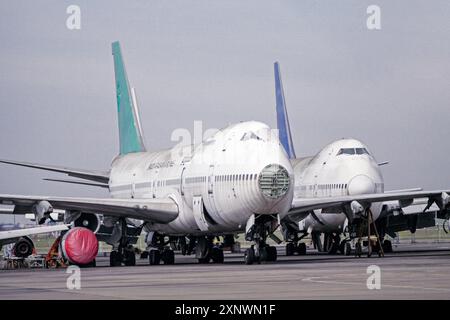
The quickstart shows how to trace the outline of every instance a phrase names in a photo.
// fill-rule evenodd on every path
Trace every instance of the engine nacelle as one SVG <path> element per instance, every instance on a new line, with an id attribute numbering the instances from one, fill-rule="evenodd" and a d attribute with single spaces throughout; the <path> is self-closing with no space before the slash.
<path id="1" fill-rule="evenodd" d="M 83 212 L 79 214 L 79 216 L 73 221 L 74 223 L 74 227 L 81 227 L 86 228 L 90 230 L 95 233 L 97 233 L 100 227 L 101 223 L 101 221 L 98 215 L 90 213 L 83 213 Z"/>
<path id="2" fill-rule="evenodd" d="M 80 265 L 87 265 L 93 262 L 98 252 L 98 241 L 94 232 L 89 229 L 81 227 L 75 227 L 66 232 L 62 238 L 60 244 L 60 251 L 65 259 L 66 258 L 71 264 Z"/>
<path id="3" fill-rule="evenodd" d="M 14 256 L 22 258 L 26 258 L 32 254 L 33 253 L 34 245 L 33 241 L 28 237 L 21 237 L 16 241 L 12 250 L 12 252 Z"/>

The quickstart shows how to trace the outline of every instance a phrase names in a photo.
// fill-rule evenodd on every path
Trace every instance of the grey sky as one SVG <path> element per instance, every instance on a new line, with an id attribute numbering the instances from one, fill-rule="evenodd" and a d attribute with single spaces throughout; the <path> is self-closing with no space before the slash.
<path id="1" fill-rule="evenodd" d="M 152 150 L 171 146 L 170 133 L 180 127 L 192 130 L 194 120 L 203 120 L 206 127 L 219 127 L 242 120 L 259 120 L 275 126 L 273 61 L 280 62 L 297 155 L 311 155 L 336 138 L 353 137 L 366 142 L 379 161 L 390 160 L 390 165 L 382 167 L 387 189 L 421 186 L 430 189 L 450 186 L 449 154 L 448 139 L 450 135 L 450 1 L 419 1 L 171 1 L 0 1 L 0 158 L 15 159 L 93 169 L 106 169 L 118 150 L 113 68 L 110 43 L 115 40 L 121 41 L 130 81 L 137 91 L 148 148 Z M 93 188 L 45 182 L 40 178 L 61 176 L 29 169 L 0 165 L 0 193 L 104 196 L 106 192 Z M 366 27 L 366 7 L 374 3 L 381 7 L 382 31 L 369 31 Z M 66 28 L 66 7 L 74 3 L 81 7 L 81 31 L 71 31 Z"/>

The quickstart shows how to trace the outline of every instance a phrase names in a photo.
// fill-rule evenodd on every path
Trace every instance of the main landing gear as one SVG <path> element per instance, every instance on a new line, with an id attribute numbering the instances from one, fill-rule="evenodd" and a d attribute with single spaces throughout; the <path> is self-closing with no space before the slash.
<path id="1" fill-rule="evenodd" d="M 275 246 L 269 246 L 266 242 L 267 236 L 273 233 L 278 226 L 276 216 L 262 215 L 253 215 L 247 223 L 246 232 L 246 240 L 254 242 L 252 246 L 245 251 L 244 260 L 247 265 L 255 263 L 260 263 L 263 261 L 277 261 L 277 251 Z"/>
<path id="2" fill-rule="evenodd" d="M 166 241 L 164 236 L 154 232 L 150 232 L 147 237 L 147 242 L 150 248 L 148 256 L 150 265 L 158 265 L 162 262 L 164 264 L 169 265 L 173 265 L 175 262 L 175 255 L 173 249 L 168 245 L 172 241 Z"/>
<path id="3" fill-rule="evenodd" d="M 306 244 L 301 242 L 298 241 L 300 241 L 308 234 L 306 233 L 305 233 L 299 237 L 297 233 L 295 232 L 291 238 L 292 240 L 289 241 L 286 245 L 286 256 L 292 256 L 296 254 L 299 255 L 306 255 Z"/>
<path id="4" fill-rule="evenodd" d="M 120 266 L 123 264 L 126 266 L 136 266 L 136 259 L 134 247 L 128 243 L 127 232 L 127 224 L 125 219 L 120 219 L 119 222 L 118 229 L 121 234 L 118 246 L 113 246 L 113 249 L 110 254 L 110 267 Z"/>
<path id="5" fill-rule="evenodd" d="M 215 237 L 211 236 L 200 236 L 195 239 L 196 243 L 195 252 L 196 257 L 201 264 L 206 264 L 211 261 L 214 263 L 224 263 L 224 256 L 223 249 L 218 245 L 214 243 Z"/>

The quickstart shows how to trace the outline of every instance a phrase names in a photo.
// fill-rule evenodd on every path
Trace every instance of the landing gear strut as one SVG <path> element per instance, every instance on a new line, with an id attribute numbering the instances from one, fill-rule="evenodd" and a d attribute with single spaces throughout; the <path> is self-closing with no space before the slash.
<path id="1" fill-rule="evenodd" d="M 209 236 L 204 236 L 202 237 L 197 237 L 196 242 L 196 257 L 201 264 L 209 263 L 211 261 L 214 263 L 224 263 L 224 256 L 223 249 L 213 243 L 215 237 Z"/>
<path id="2" fill-rule="evenodd" d="M 114 248 L 113 249 L 110 254 L 110 267 L 118 266 L 122 266 L 122 262 L 125 266 L 136 266 L 136 258 L 135 254 L 134 247 L 128 243 L 127 232 L 127 224 L 125 219 L 119 219 L 120 226 L 119 226 L 121 234 L 119 242 L 118 247 Z"/>
<path id="3" fill-rule="evenodd" d="M 169 265 L 173 265 L 175 262 L 175 255 L 173 250 L 170 244 L 172 244 L 173 239 L 169 239 L 169 241 L 165 241 L 165 237 L 164 236 L 154 232 L 148 233 L 147 243 L 150 248 L 148 256 L 150 265 L 158 265 L 162 262 L 164 264 Z"/>
<path id="4" fill-rule="evenodd" d="M 290 242 L 286 244 L 286 256 L 291 256 L 295 254 L 302 255 L 306 255 L 306 245 L 307 244 L 303 243 Z"/>
<path id="5" fill-rule="evenodd" d="M 357 242 L 355 246 L 355 256 L 361 257 L 362 253 L 362 240 L 364 232 L 364 228 L 367 227 L 367 256 L 370 257 L 375 250 L 381 258 L 384 256 L 384 246 L 383 246 L 375 223 L 373 219 L 372 211 L 370 209 L 366 209 L 366 219 L 361 221 L 360 224 L 358 234 L 358 238 Z M 372 234 L 373 232 L 375 239 L 373 239 Z M 387 246 L 391 243 L 387 240 L 388 241 Z M 391 248 L 392 251 L 392 245 Z"/>

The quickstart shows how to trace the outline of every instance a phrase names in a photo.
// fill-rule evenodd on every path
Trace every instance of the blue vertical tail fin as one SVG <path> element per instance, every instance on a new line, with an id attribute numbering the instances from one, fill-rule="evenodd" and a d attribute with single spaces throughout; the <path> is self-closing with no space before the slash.
<path id="1" fill-rule="evenodd" d="M 122 56 L 119 42 L 112 42 L 112 51 L 114 62 L 115 77 L 119 131 L 120 153 L 122 155 L 130 153 L 146 151 L 140 121 L 138 108 L 134 91 L 130 86 L 128 80 Z"/>
<path id="2" fill-rule="evenodd" d="M 279 63 L 275 61 L 274 65 L 275 85 L 276 103 L 277 121 L 277 125 L 279 132 L 279 139 L 290 159 L 296 158 L 295 152 L 292 140 L 289 121 L 286 106 L 284 94 L 281 77 Z"/>

